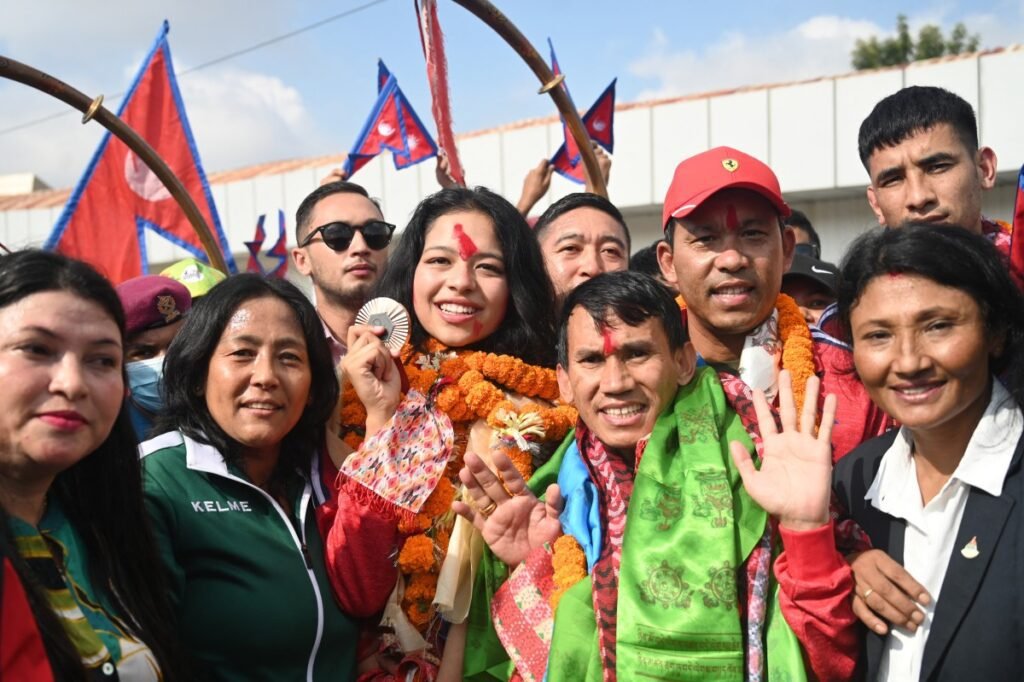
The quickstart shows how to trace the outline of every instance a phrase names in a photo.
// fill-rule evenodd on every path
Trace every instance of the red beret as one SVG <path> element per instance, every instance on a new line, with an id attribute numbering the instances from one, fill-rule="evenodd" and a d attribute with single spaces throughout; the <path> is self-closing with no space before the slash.
<path id="1" fill-rule="evenodd" d="M 115 287 L 125 312 L 126 322 L 126 336 L 130 337 L 143 331 L 164 326 L 182 319 L 191 307 L 191 297 L 187 288 L 182 284 L 170 278 L 157 275 L 144 275 L 126 281 Z"/>

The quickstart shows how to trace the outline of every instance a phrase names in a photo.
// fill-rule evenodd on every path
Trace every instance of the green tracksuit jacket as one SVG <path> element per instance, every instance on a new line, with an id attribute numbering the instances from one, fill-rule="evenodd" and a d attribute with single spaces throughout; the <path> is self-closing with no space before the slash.
<path id="1" fill-rule="evenodd" d="M 144 442 L 140 447 L 143 458 L 145 500 L 168 577 L 184 644 L 208 680 L 333 682 L 354 679 L 358 626 L 342 612 L 334 599 L 324 566 L 323 545 L 317 530 L 309 480 L 291 494 L 292 509 L 284 510 L 270 495 L 248 481 L 240 470 L 228 467 L 217 449 L 194 441 L 175 431 Z"/>

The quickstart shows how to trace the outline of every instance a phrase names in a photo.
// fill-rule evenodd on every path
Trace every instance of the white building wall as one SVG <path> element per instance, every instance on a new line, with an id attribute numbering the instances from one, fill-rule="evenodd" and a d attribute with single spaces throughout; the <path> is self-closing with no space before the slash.
<path id="1" fill-rule="evenodd" d="M 679 160 L 719 144 L 734 146 L 774 166 L 790 204 L 806 212 L 823 237 L 825 258 L 838 259 L 846 245 L 858 234 L 876 223 L 863 198 L 867 177 L 857 154 L 857 133 L 862 120 L 879 99 L 909 84 L 939 85 L 955 91 L 977 107 L 982 143 L 996 148 L 1002 185 L 987 198 L 986 211 L 993 216 L 1010 217 L 1015 171 L 1024 160 L 1024 139 L 1015 113 L 1024 110 L 1024 91 L 1010 86 L 1024 77 L 1024 47 L 998 52 L 792 84 L 691 97 L 671 102 L 619 106 L 615 123 L 616 148 L 609 187 L 611 198 L 626 214 L 634 234 L 634 248 L 640 248 L 660 236 L 660 204 Z M 520 197 L 524 175 L 542 159 L 550 157 L 563 139 L 560 123 L 543 121 L 463 137 L 458 146 L 470 185 L 486 185 L 515 202 Z M 291 245 L 294 214 L 301 200 L 332 168 L 323 165 L 213 186 L 212 192 L 231 245 L 242 267 L 247 256 L 243 242 L 252 238 L 258 214 L 267 213 L 273 230 L 278 207 L 286 211 Z M 371 161 L 352 178 L 381 200 L 386 218 L 402 227 L 407 222 L 420 198 L 437 190 L 432 160 L 404 172 L 396 172 L 390 154 Z M 52 229 L 60 208 L 0 211 L 0 235 L 11 248 L 42 243 Z M 582 187 L 555 175 L 549 194 L 533 210 L 537 215 L 558 198 Z M 185 253 L 154 238 L 148 245 L 154 260 L 171 261 Z"/>

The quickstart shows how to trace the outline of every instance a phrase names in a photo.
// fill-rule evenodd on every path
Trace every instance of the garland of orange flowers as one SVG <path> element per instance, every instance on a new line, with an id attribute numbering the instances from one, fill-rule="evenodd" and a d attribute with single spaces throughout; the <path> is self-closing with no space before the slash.
<path id="1" fill-rule="evenodd" d="M 554 543 L 552 549 L 552 561 L 554 590 L 550 598 L 550 604 L 553 611 L 557 610 L 558 605 L 565 592 L 582 579 L 586 577 L 586 556 L 577 540 L 572 535 L 566 534 L 559 537 Z"/>
<path id="2" fill-rule="evenodd" d="M 517 358 L 475 351 L 453 351 L 430 339 L 423 354 L 406 344 L 400 355 L 410 387 L 427 396 L 451 419 L 455 433 L 455 444 L 444 475 L 417 515 L 399 520 L 399 530 L 407 536 L 398 553 L 397 566 L 406 579 L 402 606 L 411 623 L 424 634 L 435 620 L 433 601 L 436 591 L 438 574 L 447 551 L 454 519 L 451 505 L 461 484 L 458 479 L 470 425 L 482 418 L 492 430 L 492 448 L 505 453 L 525 480 L 533 474 L 533 459 L 541 442 L 560 441 L 575 423 L 578 414 L 573 407 L 565 405 L 546 407 L 533 402 L 517 405 L 506 398 L 506 391 L 550 402 L 558 398 L 557 380 L 553 370 L 531 365 Z M 348 385 L 343 392 L 339 417 L 342 438 L 355 450 L 364 438 L 366 411 L 352 387 Z"/>
<path id="3" fill-rule="evenodd" d="M 779 339 L 782 344 L 782 368 L 788 370 L 791 376 L 794 401 L 798 414 L 802 408 L 806 392 L 806 381 L 815 374 L 815 362 L 813 352 L 813 344 L 809 327 L 794 299 L 787 295 L 780 293 L 776 300 L 776 308 L 778 312 Z M 680 296 L 675 299 L 682 309 L 686 309 L 685 301 Z"/>

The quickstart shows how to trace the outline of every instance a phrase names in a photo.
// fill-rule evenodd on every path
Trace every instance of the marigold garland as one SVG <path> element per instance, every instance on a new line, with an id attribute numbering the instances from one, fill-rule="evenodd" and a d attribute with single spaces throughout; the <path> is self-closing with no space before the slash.
<path id="1" fill-rule="evenodd" d="M 813 343 L 808 325 L 795 301 L 790 296 L 780 293 L 776 300 L 776 308 L 778 312 L 779 338 L 782 344 L 782 368 L 790 372 L 792 383 L 794 400 L 797 412 L 801 411 L 806 392 L 806 380 L 815 375 L 815 362 L 813 352 Z M 682 309 L 686 309 L 685 301 L 679 296 L 675 299 Z"/>
<path id="2" fill-rule="evenodd" d="M 557 610 L 558 605 L 565 592 L 582 579 L 586 577 L 586 557 L 580 545 L 572 535 L 561 535 L 554 543 L 552 550 L 553 583 L 555 588 L 550 598 L 551 607 L 553 611 Z"/>
<path id="3" fill-rule="evenodd" d="M 558 397 L 557 379 L 553 370 L 531 365 L 517 358 L 474 351 L 452 351 L 431 339 L 426 345 L 426 353 L 418 352 L 407 343 L 399 355 L 410 386 L 427 397 L 452 420 L 454 444 L 444 475 L 417 515 L 399 520 L 399 530 L 408 536 L 402 544 L 397 560 L 398 567 L 407 580 L 401 606 L 412 624 L 425 634 L 436 615 L 432 602 L 436 591 L 437 573 L 448 548 L 453 519 L 450 508 L 461 484 L 458 479 L 471 425 L 477 420 L 484 420 L 492 430 L 491 447 L 507 454 L 524 478 L 529 478 L 541 442 L 560 441 L 575 424 L 578 412 L 567 404 L 548 407 L 527 401 L 534 398 L 554 403 Z M 365 433 L 366 411 L 353 388 L 347 385 L 343 392 L 339 414 L 342 438 L 354 449 L 359 448 Z M 519 406 L 507 399 L 508 392 L 529 399 Z"/>

